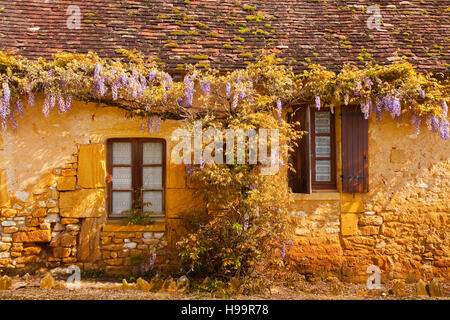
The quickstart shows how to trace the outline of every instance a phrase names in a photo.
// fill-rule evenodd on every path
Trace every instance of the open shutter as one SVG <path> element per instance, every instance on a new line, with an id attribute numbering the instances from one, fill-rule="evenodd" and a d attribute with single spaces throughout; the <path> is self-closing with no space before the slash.
<path id="1" fill-rule="evenodd" d="M 297 130 L 304 131 L 308 131 L 308 133 L 303 136 L 294 151 L 290 156 L 290 160 L 296 172 L 289 172 L 289 185 L 294 193 L 311 193 L 310 157 L 310 108 L 305 106 L 296 110 L 292 115 L 291 113 L 289 121 L 294 122 L 299 122 L 300 126 Z"/>
<path id="2" fill-rule="evenodd" d="M 359 193 L 368 192 L 368 120 L 365 120 L 363 114 L 358 106 L 342 107 L 341 119 L 342 129 L 342 184 L 343 192 L 352 193 Z"/>

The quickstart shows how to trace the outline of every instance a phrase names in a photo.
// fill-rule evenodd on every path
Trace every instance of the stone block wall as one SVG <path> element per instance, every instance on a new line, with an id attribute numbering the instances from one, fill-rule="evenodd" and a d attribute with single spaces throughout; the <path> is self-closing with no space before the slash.
<path id="1" fill-rule="evenodd" d="M 182 233 L 180 226 L 183 212 L 198 208 L 202 205 L 186 175 L 184 166 L 170 163 L 170 153 L 176 143 L 170 140 L 171 132 L 181 125 L 176 121 L 164 121 L 160 133 L 140 132 L 140 122 L 135 119 L 126 119 L 122 110 L 75 102 L 70 114 L 52 114 L 48 120 L 43 117 L 39 108 L 29 109 L 19 121 L 19 133 L 3 132 L 0 141 L 0 268 L 23 270 L 34 264 L 42 263 L 52 267 L 76 264 L 85 269 L 104 269 L 112 273 L 128 272 L 133 267 L 128 264 L 133 256 L 157 254 L 155 265 L 169 266 L 172 250 Z M 369 123 L 369 192 L 364 194 L 345 194 L 338 191 L 305 195 L 293 195 L 293 203 L 290 209 L 295 231 L 294 246 L 286 246 L 286 257 L 294 260 L 300 272 L 312 275 L 333 273 L 348 281 L 366 281 L 368 265 L 378 265 L 382 271 L 382 279 L 419 277 L 428 280 L 434 277 L 448 279 L 450 272 L 450 192 L 450 144 L 439 139 L 438 135 L 425 130 L 417 137 L 406 120 L 402 125 L 388 119 L 378 125 L 372 118 Z M 162 137 L 167 141 L 166 178 L 166 220 L 149 226 L 121 226 L 120 222 L 107 219 L 105 205 L 105 142 L 109 137 Z"/>

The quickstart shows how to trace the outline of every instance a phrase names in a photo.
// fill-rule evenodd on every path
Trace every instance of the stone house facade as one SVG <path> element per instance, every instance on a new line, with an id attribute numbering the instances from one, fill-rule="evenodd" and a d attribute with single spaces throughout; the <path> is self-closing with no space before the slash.
<path id="1" fill-rule="evenodd" d="M 178 227 L 183 213 L 204 205 L 193 196 L 194 187 L 186 174 L 185 166 L 172 164 L 169 156 L 175 144 L 170 138 L 173 131 L 181 126 L 179 121 L 169 120 L 162 122 L 160 132 L 149 133 L 140 129 L 140 120 L 124 118 L 125 111 L 104 105 L 76 101 L 68 114 L 51 114 L 49 120 L 44 118 L 39 108 L 29 109 L 20 120 L 17 133 L 7 130 L 0 135 L 0 268 L 23 270 L 32 265 L 42 263 L 53 267 L 77 264 L 84 269 L 103 269 L 110 274 L 130 272 L 129 259 L 134 256 L 156 252 L 156 265 L 168 268 L 173 260 L 172 252 L 182 230 Z M 312 275 L 334 273 L 349 281 L 366 281 L 366 268 L 373 264 L 381 268 L 383 278 L 439 278 L 448 280 L 450 265 L 449 229 L 450 199 L 450 144 L 424 129 L 418 137 L 407 119 L 401 124 L 387 117 L 380 124 L 372 117 L 361 127 L 350 125 L 345 115 L 348 111 L 343 105 L 333 112 L 311 110 L 302 118 L 314 129 L 302 147 L 307 159 L 299 159 L 298 176 L 290 176 L 293 203 L 290 209 L 295 229 L 294 246 L 287 248 L 287 255 L 296 262 L 300 272 Z M 220 19 L 210 21 L 198 12 L 231 12 L 242 7 L 230 1 L 223 2 L 226 9 L 208 6 L 208 1 L 192 1 L 192 7 L 182 1 L 168 1 L 163 5 L 156 1 L 138 1 L 119 4 L 113 1 L 100 1 L 94 10 L 82 2 L 77 3 L 84 14 L 92 12 L 98 23 L 83 22 L 82 30 L 74 30 L 75 43 L 67 31 L 51 38 L 51 30 L 66 20 L 65 6 L 54 8 L 43 5 L 53 23 L 34 20 L 33 5 L 12 1 L 6 6 L 1 18 L 17 16 L 19 10 L 39 31 L 26 31 L 25 24 L 7 25 L 1 22 L 0 35 L 2 46 L 29 57 L 47 56 L 59 50 L 101 51 L 107 56 L 114 56 L 114 49 L 122 46 L 137 47 L 147 54 L 157 53 L 176 75 L 182 62 L 195 62 L 196 44 L 209 54 L 208 60 L 217 67 L 245 65 L 236 50 L 229 51 L 215 38 L 222 36 L 234 40 L 233 25 L 219 23 Z M 302 60 L 317 50 L 320 54 L 317 62 L 327 65 L 358 61 L 357 56 L 365 45 L 378 61 L 387 62 L 398 48 L 411 51 L 393 34 L 387 37 L 380 31 L 367 31 L 356 5 L 345 11 L 337 4 L 320 9 L 300 0 L 297 5 L 282 1 L 265 1 L 256 9 L 273 16 L 268 21 L 276 34 L 283 34 L 283 21 L 289 21 L 293 31 L 290 39 L 281 38 L 276 49 L 286 56 Z M 114 210 L 113 193 L 120 208 L 136 186 L 126 179 L 133 171 L 135 158 L 157 181 L 146 187 L 145 173 L 140 174 L 140 188 L 145 188 L 149 197 L 157 203 L 161 217 L 155 224 L 147 226 L 122 226 Z M 187 6 L 201 31 L 197 41 L 175 47 L 162 44 L 162 40 L 175 42 L 182 35 L 174 33 L 180 16 L 174 9 Z M 293 18 L 299 7 L 310 14 L 308 27 L 330 36 L 347 34 L 356 48 L 342 51 L 337 37 L 334 44 L 306 47 L 304 38 L 313 43 L 320 37 L 302 29 L 305 23 Z M 448 42 L 445 55 L 428 55 L 416 52 L 415 61 L 422 70 L 445 71 L 448 66 Z M 420 37 L 422 25 L 411 24 L 421 46 L 441 45 L 446 41 L 440 28 L 430 22 L 425 26 L 435 37 Z M 431 4 L 412 4 L 404 10 L 426 10 L 426 15 L 449 20 L 443 5 Z M 241 43 L 244 51 L 262 48 L 262 39 L 242 33 L 249 40 Z M 254 13 L 248 9 L 235 15 L 235 24 L 241 20 L 256 24 L 245 17 Z M 353 25 L 343 25 L 330 18 L 335 15 L 353 20 Z M 396 21 L 397 13 L 387 10 L 384 24 Z M 126 21 L 141 32 L 133 32 L 121 25 L 119 21 Z M 50 37 L 45 46 L 34 32 Z M 330 19 L 330 32 L 323 32 L 325 19 Z M 35 105 L 41 106 L 44 100 L 40 96 Z M 117 177 L 117 186 L 113 186 L 112 176 Z M 153 45 L 144 47 L 142 40 Z M 436 43 L 423 43 L 433 38 Z M 218 36 L 210 35 L 217 28 Z M 395 2 L 399 7 L 408 5 Z M 348 139 L 360 136 L 361 140 Z"/>

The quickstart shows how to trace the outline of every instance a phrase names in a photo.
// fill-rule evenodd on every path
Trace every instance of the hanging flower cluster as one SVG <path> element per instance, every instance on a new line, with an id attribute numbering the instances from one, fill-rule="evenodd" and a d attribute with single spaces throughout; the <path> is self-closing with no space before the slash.
<path id="1" fill-rule="evenodd" d="M 260 62 L 276 64 L 282 62 L 273 55 L 262 55 L 255 64 L 250 64 L 246 70 L 239 70 L 223 76 L 214 70 L 201 71 L 192 66 L 188 68 L 183 82 L 174 82 L 169 74 L 159 69 L 154 61 L 145 60 L 140 52 L 121 50 L 126 59 L 112 60 L 102 59 L 92 52 L 86 55 L 63 53 L 57 54 L 52 61 L 33 61 L 5 52 L 0 52 L 0 64 L 5 71 L 1 75 L 0 119 L 3 130 L 7 130 L 8 122 L 17 127 L 16 117 L 22 117 L 24 107 L 22 97 L 27 96 L 27 106 L 34 107 L 35 92 L 42 92 L 45 96 L 42 112 L 46 118 L 58 106 L 58 113 L 64 113 L 71 109 L 72 100 L 99 101 L 124 108 L 133 115 L 145 118 L 156 115 L 162 118 L 185 118 L 186 109 L 193 106 L 194 96 L 198 95 L 204 101 L 223 96 L 219 103 L 230 107 L 225 111 L 232 112 L 244 104 L 253 103 L 264 109 L 271 106 L 279 119 L 281 114 L 281 99 L 285 104 L 314 102 L 317 109 L 358 103 L 366 119 L 374 113 L 378 121 L 382 121 L 384 112 L 390 113 L 392 118 L 401 121 L 405 113 L 409 112 L 413 126 L 418 134 L 422 122 L 433 132 L 439 132 L 442 139 L 448 139 L 447 99 L 449 84 L 440 83 L 431 75 L 416 72 L 411 64 L 404 62 L 385 66 L 369 65 L 363 69 L 346 65 L 338 75 L 318 65 L 310 65 L 308 70 L 296 76 L 291 73 L 287 78 L 279 79 L 273 77 L 278 69 L 267 70 L 265 75 L 256 67 Z M 269 90 L 262 103 L 254 86 L 260 86 L 265 81 L 264 87 Z M 200 89 L 197 93 L 195 87 L 196 81 Z M 161 120 L 147 120 L 156 123 Z"/>
<path id="2" fill-rule="evenodd" d="M 309 69 L 298 77 L 301 84 L 302 99 L 307 103 L 308 99 L 314 98 L 318 110 L 322 104 L 332 108 L 336 106 L 354 104 L 360 105 L 361 111 L 367 120 L 374 113 L 378 122 L 382 121 L 384 112 L 389 113 L 393 119 L 401 121 L 406 113 L 409 113 L 416 133 L 419 134 L 421 124 L 426 120 L 428 129 L 440 133 L 441 139 L 448 140 L 448 129 L 449 125 L 446 108 L 449 89 L 449 84 L 442 81 L 440 82 L 430 74 L 424 74 L 416 72 L 411 64 L 404 62 L 384 66 L 369 65 L 362 70 L 347 64 L 339 74 L 333 73 L 318 65 L 310 65 Z"/>

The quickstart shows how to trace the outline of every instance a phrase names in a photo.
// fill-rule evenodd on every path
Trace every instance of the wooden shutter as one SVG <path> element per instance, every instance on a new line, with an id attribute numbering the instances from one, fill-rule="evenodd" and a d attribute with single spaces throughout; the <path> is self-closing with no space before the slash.
<path id="1" fill-rule="evenodd" d="M 311 193 L 310 157 L 310 134 L 308 133 L 303 136 L 294 151 L 290 156 L 290 161 L 296 171 L 295 173 L 291 171 L 289 174 L 289 185 L 294 193 Z M 300 122 L 300 128 L 296 129 L 310 132 L 310 107 L 303 106 L 290 115 L 289 121 L 294 122 Z"/>
<path id="2" fill-rule="evenodd" d="M 358 106 L 342 107 L 341 119 L 342 129 L 342 184 L 343 192 L 354 193 L 359 193 L 368 192 L 368 120 L 365 120 L 363 114 Z"/>

